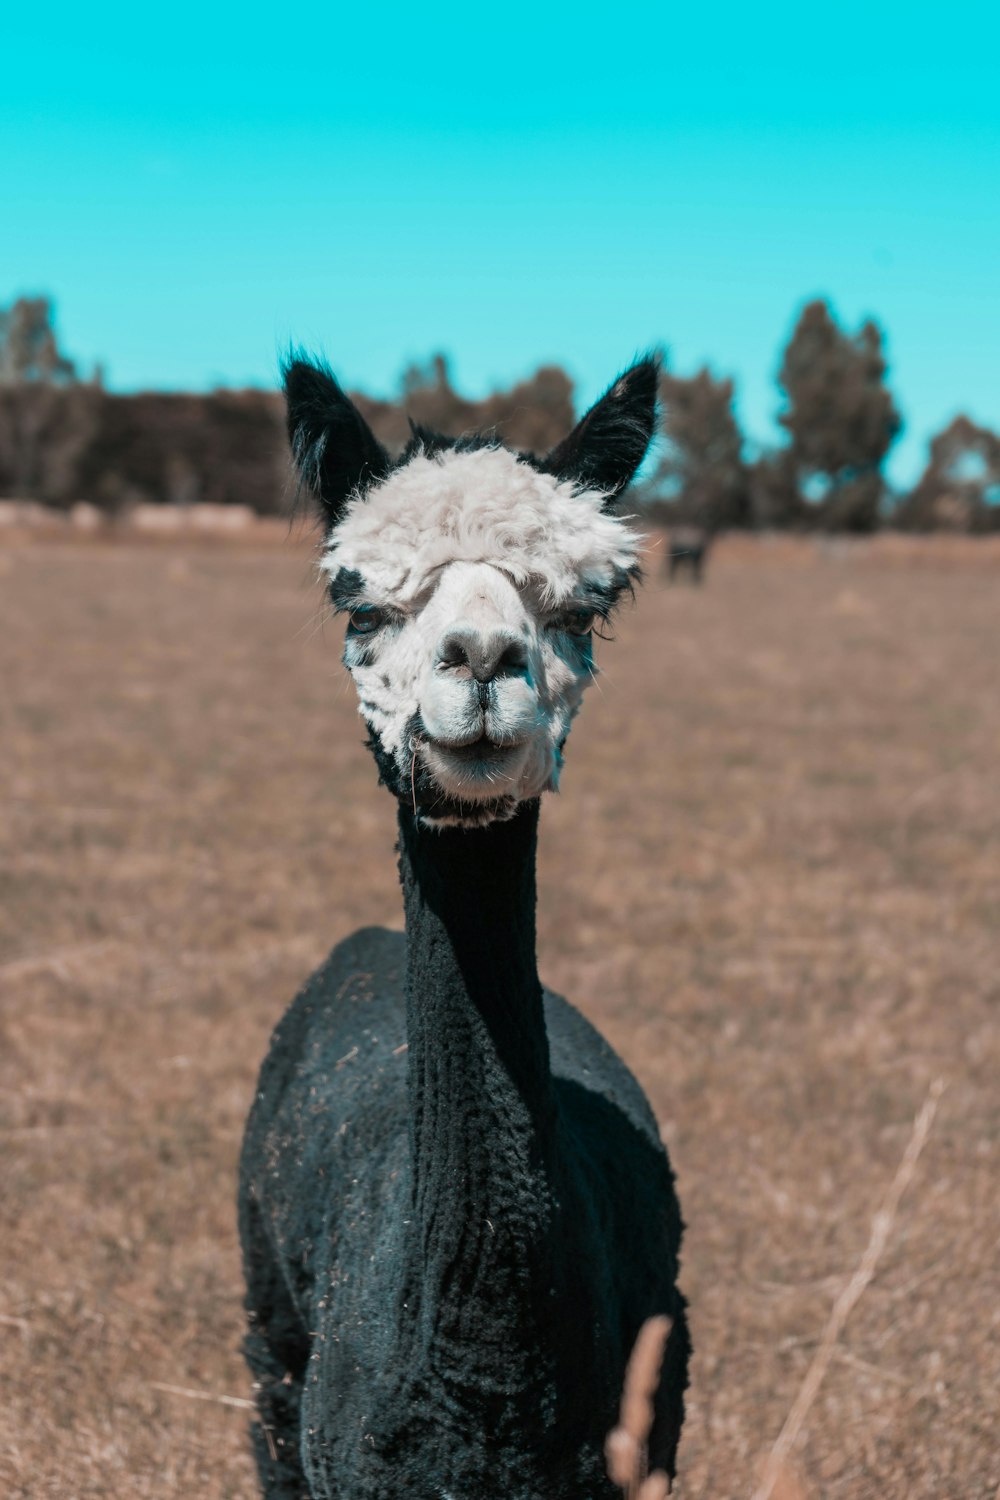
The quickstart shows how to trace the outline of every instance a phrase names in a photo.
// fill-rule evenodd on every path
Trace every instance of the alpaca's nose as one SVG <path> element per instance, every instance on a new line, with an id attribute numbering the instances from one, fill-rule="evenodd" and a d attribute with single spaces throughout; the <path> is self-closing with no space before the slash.
<path id="1" fill-rule="evenodd" d="M 484 632 L 470 626 L 458 626 L 447 632 L 440 642 L 437 650 L 436 665 L 441 670 L 452 670 L 458 675 L 469 675 L 480 683 L 488 683 L 501 676 L 524 674 L 528 664 L 527 648 L 520 636 L 511 629 L 498 627 Z"/>

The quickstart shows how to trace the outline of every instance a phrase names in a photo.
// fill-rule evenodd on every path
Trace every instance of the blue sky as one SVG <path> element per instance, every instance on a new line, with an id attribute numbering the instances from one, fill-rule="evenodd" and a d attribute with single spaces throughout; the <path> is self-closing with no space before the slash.
<path id="1" fill-rule="evenodd" d="M 273 383 L 278 351 L 291 340 L 322 347 L 347 383 L 388 394 L 405 362 L 445 348 L 460 388 L 475 396 L 556 359 L 577 379 L 581 401 L 593 397 L 636 350 L 662 341 L 680 374 L 706 363 L 737 378 L 740 415 L 752 440 L 772 438 L 778 353 L 803 299 L 825 294 L 848 325 L 874 314 L 887 331 L 892 384 L 908 424 L 890 469 L 899 484 L 917 477 L 929 435 L 959 410 L 1000 427 L 1000 19 L 996 5 L 844 2 L 836 7 L 636 4 L 625 7 L 344 5 L 222 8 L 181 2 L 165 8 L 22 6 L 3 22 L 4 74 L 0 97 L 0 303 L 27 291 L 53 294 L 65 347 L 84 362 L 101 359 L 113 390 Z"/>

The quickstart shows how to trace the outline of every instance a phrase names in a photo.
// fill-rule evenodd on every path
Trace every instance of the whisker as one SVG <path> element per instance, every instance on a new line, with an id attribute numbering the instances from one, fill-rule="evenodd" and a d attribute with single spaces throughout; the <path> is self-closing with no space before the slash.
<path id="1" fill-rule="evenodd" d="M 309 644 L 319 632 L 323 630 L 327 622 L 335 617 L 328 606 L 324 605 L 319 607 L 314 616 L 304 622 L 294 634 L 292 638 L 296 643 L 303 639 L 305 644 Z"/>
<path id="2" fill-rule="evenodd" d="M 591 681 L 595 682 L 603 693 L 603 683 L 608 683 L 612 688 L 617 688 L 618 684 L 614 677 L 604 665 L 599 666 L 596 662 L 591 664 L 590 669 L 590 673 Z"/>

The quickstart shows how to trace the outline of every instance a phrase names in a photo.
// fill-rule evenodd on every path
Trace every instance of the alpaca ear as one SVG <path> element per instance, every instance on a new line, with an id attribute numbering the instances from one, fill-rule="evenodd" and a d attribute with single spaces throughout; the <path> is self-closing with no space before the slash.
<path id="1" fill-rule="evenodd" d="M 284 362 L 283 377 L 289 438 L 294 461 L 301 483 L 311 488 L 320 501 L 327 525 L 336 524 L 351 493 L 388 474 L 391 460 L 356 407 L 346 395 L 327 366 L 296 357 Z"/>
<path id="2" fill-rule="evenodd" d="M 562 480 L 572 480 L 582 487 L 602 491 L 608 496 L 608 506 L 626 488 L 641 463 L 654 432 L 657 414 L 656 401 L 659 373 L 659 361 L 651 356 L 636 363 L 620 376 L 579 422 L 573 431 L 542 460 L 542 468 Z"/>

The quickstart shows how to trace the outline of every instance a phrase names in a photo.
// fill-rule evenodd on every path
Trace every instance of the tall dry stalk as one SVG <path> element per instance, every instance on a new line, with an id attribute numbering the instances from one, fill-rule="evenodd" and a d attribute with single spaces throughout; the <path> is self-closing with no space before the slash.
<path id="1" fill-rule="evenodd" d="M 626 1500 L 665 1500 L 670 1491 L 670 1478 L 662 1471 L 648 1472 L 648 1441 L 654 1418 L 654 1401 L 666 1346 L 673 1325 L 669 1317 L 659 1316 L 648 1319 L 639 1331 L 625 1374 L 618 1426 L 609 1433 L 605 1448 L 609 1477 L 621 1489 Z"/>

